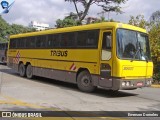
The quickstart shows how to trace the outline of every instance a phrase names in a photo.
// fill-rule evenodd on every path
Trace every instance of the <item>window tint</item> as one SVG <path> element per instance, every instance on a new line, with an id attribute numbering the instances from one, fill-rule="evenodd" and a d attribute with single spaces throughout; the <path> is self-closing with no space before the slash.
<path id="1" fill-rule="evenodd" d="M 36 39 L 36 48 L 45 48 L 46 46 L 46 36 L 37 36 Z"/>
<path id="2" fill-rule="evenodd" d="M 16 48 L 16 39 L 14 38 L 12 39 L 10 39 L 10 48 L 12 49 Z"/>
<path id="3" fill-rule="evenodd" d="M 25 48 L 26 40 L 26 38 L 18 38 L 17 41 L 17 48 Z"/>
<path id="4" fill-rule="evenodd" d="M 63 33 L 61 36 L 61 42 L 60 43 L 61 47 L 66 47 L 67 45 L 68 38 L 68 34 L 67 33 Z"/>
<path id="5" fill-rule="evenodd" d="M 78 32 L 77 39 L 77 46 L 79 47 L 81 47 L 84 48 L 82 47 L 87 48 L 97 48 L 98 46 L 98 37 L 99 31 L 97 30 L 93 30 L 91 31 L 82 31 Z"/>
<path id="6" fill-rule="evenodd" d="M 53 48 L 59 48 L 60 46 L 60 41 L 61 35 L 59 34 L 55 34 L 53 38 Z"/>
<path id="7" fill-rule="evenodd" d="M 103 38 L 102 49 L 105 49 L 103 50 L 107 49 L 109 49 L 107 50 L 111 49 L 111 41 L 112 39 L 111 32 L 104 32 L 103 34 Z"/>
<path id="8" fill-rule="evenodd" d="M 87 31 L 71 32 L 59 34 L 41 35 L 40 36 L 28 37 L 21 38 L 11 39 L 10 44 L 10 48 L 33 48 L 31 49 L 36 48 L 97 48 L 98 46 L 98 42 L 99 30 L 89 30 L 91 31 Z"/>
<path id="9" fill-rule="evenodd" d="M 75 32 L 73 33 L 68 33 L 68 36 L 67 47 L 76 47 L 75 44 L 76 40 L 75 42 L 76 38 L 76 33 Z"/>
<path id="10" fill-rule="evenodd" d="M 80 47 L 85 47 L 86 45 L 87 32 L 83 31 L 79 32 L 78 31 L 77 40 L 77 46 Z"/>
<path id="11" fill-rule="evenodd" d="M 101 59 L 104 60 L 109 60 L 111 57 L 111 49 L 112 37 L 112 33 L 110 32 L 104 32 L 103 35 L 102 48 L 102 52 Z"/>
<path id="12" fill-rule="evenodd" d="M 75 47 L 75 33 L 63 33 L 65 34 L 61 34 L 61 47 L 64 48 L 68 48 Z"/>
<path id="13" fill-rule="evenodd" d="M 87 46 L 92 47 L 94 48 L 98 46 L 98 36 L 97 31 L 93 30 L 95 31 L 88 31 L 88 36 L 87 41 L 86 45 L 87 43 Z"/>
<path id="14" fill-rule="evenodd" d="M 54 35 L 48 35 L 47 46 L 49 48 L 53 48 L 53 44 L 54 40 L 53 42 L 54 38 Z"/>
<path id="15" fill-rule="evenodd" d="M 35 41 L 36 43 L 35 39 L 36 41 L 35 37 L 27 37 L 26 40 L 26 48 L 35 48 Z"/>

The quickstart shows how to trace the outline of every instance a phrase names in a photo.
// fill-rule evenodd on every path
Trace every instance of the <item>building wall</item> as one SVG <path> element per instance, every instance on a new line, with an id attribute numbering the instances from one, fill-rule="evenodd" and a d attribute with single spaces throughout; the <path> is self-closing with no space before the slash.
<path id="1" fill-rule="evenodd" d="M 29 27 L 34 28 L 38 31 L 49 29 L 49 24 L 40 23 L 36 21 L 31 21 L 31 24 L 30 22 Z"/>

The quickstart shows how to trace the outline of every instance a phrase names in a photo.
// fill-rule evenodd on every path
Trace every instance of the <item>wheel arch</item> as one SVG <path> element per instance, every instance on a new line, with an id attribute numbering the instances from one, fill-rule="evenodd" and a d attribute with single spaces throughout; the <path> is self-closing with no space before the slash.
<path id="1" fill-rule="evenodd" d="M 31 63 L 30 62 L 26 62 L 26 66 L 25 64 L 26 68 L 30 63 L 31 66 Z"/>
<path id="2" fill-rule="evenodd" d="M 77 83 L 77 78 L 79 74 L 83 71 L 88 71 L 90 75 L 90 71 L 86 68 L 79 68 L 76 74 L 76 81 Z"/>

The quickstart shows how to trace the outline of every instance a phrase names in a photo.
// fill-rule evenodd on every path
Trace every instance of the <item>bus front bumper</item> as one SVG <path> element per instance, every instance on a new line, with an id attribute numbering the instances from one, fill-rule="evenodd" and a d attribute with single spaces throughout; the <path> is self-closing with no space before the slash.
<path id="1" fill-rule="evenodd" d="M 152 83 L 153 79 L 151 78 L 147 78 L 145 79 L 137 79 L 139 80 L 135 79 L 137 80 L 131 79 L 132 80 L 128 79 L 113 79 L 113 85 L 112 89 L 115 90 L 128 90 L 140 88 L 145 87 L 150 87 Z"/>

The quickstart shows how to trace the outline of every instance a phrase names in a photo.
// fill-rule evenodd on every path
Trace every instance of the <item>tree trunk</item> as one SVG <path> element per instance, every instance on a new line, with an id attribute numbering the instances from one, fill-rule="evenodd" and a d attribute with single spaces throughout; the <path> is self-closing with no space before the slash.
<path id="1" fill-rule="evenodd" d="M 79 21 L 82 22 L 82 21 L 86 16 L 89 10 L 91 4 L 93 0 L 90 0 L 87 4 L 87 6 L 86 6 L 82 16 L 80 17 Z"/>

